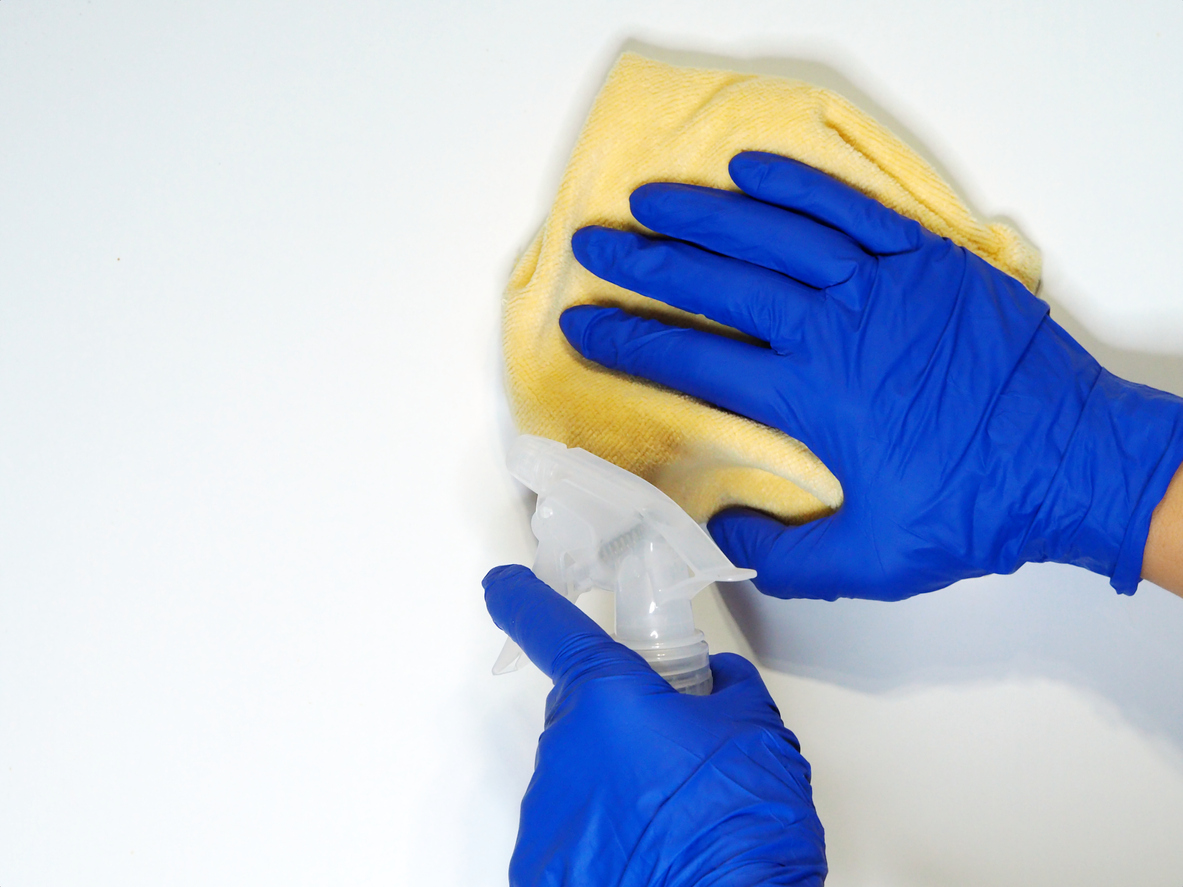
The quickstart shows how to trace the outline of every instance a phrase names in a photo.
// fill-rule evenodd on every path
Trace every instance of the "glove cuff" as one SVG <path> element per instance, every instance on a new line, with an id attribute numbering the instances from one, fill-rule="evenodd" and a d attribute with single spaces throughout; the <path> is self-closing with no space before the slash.
<path id="1" fill-rule="evenodd" d="M 1105 371 L 1098 385 L 1104 385 L 1128 421 L 1128 433 L 1121 442 L 1133 458 L 1142 460 L 1144 467 L 1140 489 L 1133 488 L 1129 491 L 1136 494 L 1135 503 L 1118 549 L 1110 583 L 1119 593 L 1133 595 L 1141 579 L 1144 551 L 1154 510 L 1162 500 L 1171 481 L 1183 461 L 1183 398 L 1145 386 L 1128 382 Z"/>
<path id="2" fill-rule="evenodd" d="M 1152 515 L 1183 458 L 1183 398 L 1119 378 L 1100 368 L 1089 390 L 1067 448 L 1023 546 L 1020 562 L 1048 560 L 1076 565 L 1110 577 L 1117 592 L 1132 595 L 1140 582 L 1143 554 Z"/>

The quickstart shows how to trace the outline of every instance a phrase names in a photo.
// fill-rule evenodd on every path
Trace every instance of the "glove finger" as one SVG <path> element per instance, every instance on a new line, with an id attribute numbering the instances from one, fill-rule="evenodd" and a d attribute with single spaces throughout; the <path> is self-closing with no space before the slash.
<path id="1" fill-rule="evenodd" d="M 833 600 L 840 596 L 858 596 L 857 589 L 844 585 L 842 580 L 853 546 L 844 544 L 843 523 L 839 516 L 827 517 L 802 526 L 788 526 L 762 513 L 747 509 L 729 509 L 714 516 L 708 523 L 708 530 L 720 548 L 735 565 L 757 570 L 753 584 L 764 594 L 782 598 L 808 598 Z"/>
<path id="2" fill-rule="evenodd" d="M 636 220 L 658 233 L 695 243 L 707 249 L 777 271 L 815 288 L 831 287 L 849 280 L 872 258 L 846 234 L 808 218 L 734 192 L 676 183 L 654 183 L 641 186 L 630 196 L 630 207 Z"/>
<path id="3" fill-rule="evenodd" d="M 779 521 L 755 510 L 738 508 L 726 510 L 712 517 L 708 522 L 708 530 L 725 555 L 740 568 L 755 569 L 759 578 L 768 566 L 768 561 L 782 535 L 788 531 L 788 527 Z"/>
<path id="4" fill-rule="evenodd" d="M 754 683 L 763 689 L 763 682 L 758 670 L 754 664 L 744 657 L 734 653 L 725 652 L 710 655 L 710 662 L 713 678 L 713 688 L 712 693 L 716 694 L 734 687 L 743 687 Z"/>
<path id="5" fill-rule="evenodd" d="M 758 199 L 802 214 L 846 233 L 869 252 L 881 255 L 910 251 L 920 246 L 923 232 L 919 224 L 821 171 L 798 161 L 765 152 L 745 152 L 735 156 L 729 166 L 730 177 L 744 192 Z"/>
<path id="6" fill-rule="evenodd" d="M 800 425 L 784 391 L 807 391 L 804 379 L 783 378 L 785 373 L 796 373 L 791 360 L 762 347 L 697 330 L 674 327 L 655 320 L 637 317 L 615 308 L 576 306 L 562 313 L 559 324 L 569 341 L 583 356 L 605 366 L 654 381 L 796 436 Z"/>
<path id="7" fill-rule="evenodd" d="M 595 226 L 582 229 L 572 237 L 573 254 L 585 268 L 607 281 L 681 309 L 706 316 L 769 343 L 779 354 L 791 351 L 799 342 L 810 313 L 823 305 L 826 298 L 818 291 L 765 267 L 711 253 L 681 241 L 659 240 L 624 231 Z"/>
<path id="8" fill-rule="evenodd" d="M 487 608 L 495 624 L 519 645 L 531 661 L 557 684 L 570 680 L 574 672 L 586 676 L 602 673 L 619 674 L 623 673 L 651 676 L 664 683 L 638 655 L 614 641 L 589 617 L 570 601 L 544 583 L 528 568 L 518 565 L 494 567 L 482 580 Z"/>
<path id="9" fill-rule="evenodd" d="M 772 719 L 777 726 L 782 726 L 780 711 L 770 694 L 756 666 L 746 658 L 733 653 L 717 653 L 710 656 L 713 679 L 712 698 L 727 694 L 726 704 L 733 715 L 743 712 L 748 716 L 764 716 Z"/>

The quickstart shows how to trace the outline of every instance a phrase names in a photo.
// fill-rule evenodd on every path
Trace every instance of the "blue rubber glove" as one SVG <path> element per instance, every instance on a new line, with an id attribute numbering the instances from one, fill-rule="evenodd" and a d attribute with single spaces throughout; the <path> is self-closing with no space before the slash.
<path id="1" fill-rule="evenodd" d="M 791 528 L 757 512 L 726 511 L 709 522 L 712 535 L 735 564 L 756 569 L 761 591 L 783 597 L 899 599 L 973 576 L 1012 572 L 1027 561 L 1074 563 L 1108 576 L 1118 591 L 1131 594 L 1138 584 L 1150 518 L 1183 456 L 1183 400 L 1108 374 L 1048 314 L 1048 306 L 1015 280 L 969 252 L 809 166 L 774 155 L 746 152 L 733 158 L 729 173 L 744 194 L 679 184 L 645 184 L 631 195 L 632 215 L 668 240 L 597 227 L 577 231 L 571 245 L 583 266 L 606 280 L 690 312 L 703 314 L 767 343 L 767 347 L 631 316 L 617 309 L 578 306 L 561 315 L 561 328 L 579 353 L 608 367 L 636 374 L 785 431 L 808 445 L 842 483 L 846 501 L 834 516 Z"/>
<path id="2" fill-rule="evenodd" d="M 501 566 L 490 571 L 483 582 L 488 610 L 495 621 L 555 683 L 546 703 L 545 729 L 539 740 L 535 771 L 522 803 L 519 834 L 510 866 L 511 886 L 577 885 L 690 887 L 694 885 L 822 885 L 826 871 L 823 831 L 812 802 L 809 767 L 754 667 L 740 656 L 725 653 L 711 656 L 715 692 L 701 697 L 678 694 L 637 655 L 612 639 L 571 602 L 549 588 L 523 566 Z"/>

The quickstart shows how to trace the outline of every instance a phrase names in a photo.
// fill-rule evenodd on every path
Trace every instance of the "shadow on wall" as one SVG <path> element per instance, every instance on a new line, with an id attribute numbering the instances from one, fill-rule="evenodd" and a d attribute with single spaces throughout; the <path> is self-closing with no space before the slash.
<path id="1" fill-rule="evenodd" d="M 962 582 L 944 590 L 894 603 L 847 600 L 834 602 L 772 599 L 761 594 L 748 582 L 720 588 L 723 599 L 762 665 L 788 673 L 816 678 L 862 691 L 881 693 L 909 687 L 1021 677 L 1055 678 L 1099 694 L 1133 726 L 1169 741 L 1179 766 L 1183 768 L 1183 599 L 1144 581 L 1133 597 L 1117 595 L 1104 577 L 1074 567 L 1057 564 L 1028 564 L 1012 576 L 989 576 Z M 1124 378 L 1183 395 L 1183 355 L 1156 355 L 1124 350 L 1104 344 L 1053 302 L 1051 315 L 1110 371 Z"/>
<path id="2" fill-rule="evenodd" d="M 900 602 L 779 600 L 763 596 L 748 582 L 720 587 L 723 600 L 763 665 L 778 671 L 815 678 L 865 692 L 889 693 L 914 687 L 1028 677 L 1057 679 L 1095 693 L 1131 724 L 1170 743 L 1183 767 L 1183 600 L 1146 582 L 1133 598 L 1116 595 L 1104 577 L 1058 564 L 1031 564 L 1012 576 L 991 576 L 959 583 L 949 589 Z M 851 100 L 902 138 L 964 196 L 956 180 L 905 125 L 844 76 L 824 63 L 798 59 L 764 58 L 737 59 L 628 41 L 623 48 L 672 64 L 722 68 L 796 78 L 831 89 Z M 1039 295 L 1052 303 L 1052 316 L 1110 371 L 1124 378 L 1183 395 L 1183 354 L 1150 354 L 1116 348 L 1101 341 L 1044 292 Z"/>
<path id="3" fill-rule="evenodd" d="M 763 596 L 748 582 L 721 587 L 721 597 L 763 666 L 774 670 L 817 679 L 864 692 L 887 693 L 920 687 L 1029 677 L 1056 679 L 1093 692 L 1135 727 L 1169 742 L 1183 767 L 1183 600 L 1146 582 L 1132 598 L 1116 595 L 1104 577 L 1059 564 L 1029 564 L 1012 576 L 991 576 L 959 583 L 947 589 L 898 602 L 781 600 Z"/>

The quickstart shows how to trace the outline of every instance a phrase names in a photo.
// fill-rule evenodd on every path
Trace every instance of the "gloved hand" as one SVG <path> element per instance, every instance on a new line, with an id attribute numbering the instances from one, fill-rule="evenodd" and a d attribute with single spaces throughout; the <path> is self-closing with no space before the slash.
<path id="1" fill-rule="evenodd" d="M 689 887 L 693 885 L 822 885 L 826 871 L 823 831 L 812 804 L 809 767 L 752 664 L 734 653 L 711 656 L 715 692 L 708 696 L 679 695 L 636 654 L 614 641 L 584 613 L 521 566 L 501 566 L 485 576 L 486 604 L 493 619 L 555 683 L 546 703 L 545 729 L 539 740 L 535 771 L 522 803 L 519 833 L 510 868 L 511 886 L 586 885 Z"/>
<path id="2" fill-rule="evenodd" d="M 1118 592 L 1132 593 L 1138 584 L 1150 517 L 1183 457 L 1183 400 L 1108 374 L 1048 314 L 1048 305 L 982 259 L 809 166 L 776 155 L 746 152 L 733 158 L 729 172 L 743 194 L 678 184 L 648 184 L 634 191 L 630 202 L 635 219 L 673 241 L 596 227 L 579 230 L 571 242 L 578 261 L 600 277 L 671 305 L 712 318 L 770 344 L 766 347 L 630 316 L 617 309 L 577 306 L 561 315 L 566 338 L 587 358 L 666 385 L 787 432 L 805 443 L 841 481 L 846 499 L 836 515 L 793 528 L 754 512 L 726 511 L 709 522 L 712 535 L 735 564 L 758 570 L 757 587 L 782 597 L 899 599 L 975 575 L 1012 572 L 1025 562 L 1050 560 L 1076 564 L 1109 576 Z"/>

